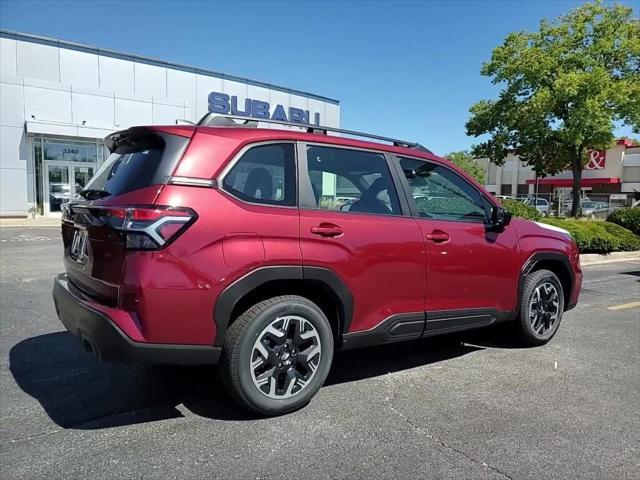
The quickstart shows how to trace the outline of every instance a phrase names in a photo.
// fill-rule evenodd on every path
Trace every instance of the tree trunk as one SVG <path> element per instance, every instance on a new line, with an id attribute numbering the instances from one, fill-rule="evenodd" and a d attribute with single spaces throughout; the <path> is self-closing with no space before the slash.
<path id="1" fill-rule="evenodd" d="M 581 149 L 575 152 L 574 157 L 571 162 L 572 166 L 573 181 L 572 190 L 572 198 L 571 217 L 577 218 L 581 213 L 581 186 L 582 166 Z"/>

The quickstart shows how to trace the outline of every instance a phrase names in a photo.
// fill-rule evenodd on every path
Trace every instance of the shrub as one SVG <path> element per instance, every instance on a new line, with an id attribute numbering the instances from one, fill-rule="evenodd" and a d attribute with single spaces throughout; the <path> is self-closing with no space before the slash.
<path id="1" fill-rule="evenodd" d="M 603 221 L 593 221 L 570 219 L 544 218 L 542 222 L 562 228 L 568 231 L 576 242 L 581 253 L 597 253 L 604 254 L 616 251 L 629 251 L 640 250 L 640 237 L 627 229 L 616 224 Z"/>
<path id="2" fill-rule="evenodd" d="M 512 199 L 501 199 L 501 202 L 504 208 L 512 214 L 513 216 L 530 220 L 539 221 L 543 216 L 538 212 L 536 208 L 530 205 L 527 205 L 522 202 Z"/>
<path id="3" fill-rule="evenodd" d="M 626 207 L 628 208 L 622 208 L 615 210 L 607 217 L 607 221 L 621 226 L 631 231 L 637 235 L 640 235 L 640 208 Z"/>

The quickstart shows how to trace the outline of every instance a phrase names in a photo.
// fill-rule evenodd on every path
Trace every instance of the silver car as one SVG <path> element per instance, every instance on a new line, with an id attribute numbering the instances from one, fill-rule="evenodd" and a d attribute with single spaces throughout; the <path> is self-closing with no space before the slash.
<path id="1" fill-rule="evenodd" d="M 549 216 L 550 210 L 550 204 L 548 200 L 541 198 L 527 198 L 524 203 L 528 205 L 535 206 L 538 212 L 544 216 Z"/>
<path id="2" fill-rule="evenodd" d="M 582 215 L 587 217 L 594 218 L 605 218 L 609 213 L 609 204 L 605 202 L 583 201 L 581 203 Z"/>

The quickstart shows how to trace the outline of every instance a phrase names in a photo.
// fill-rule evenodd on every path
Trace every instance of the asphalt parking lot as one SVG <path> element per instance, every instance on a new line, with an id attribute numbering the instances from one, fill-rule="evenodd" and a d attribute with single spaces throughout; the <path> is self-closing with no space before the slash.
<path id="1" fill-rule="evenodd" d="M 516 349 L 502 329 L 348 352 L 338 355 L 328 382 L 305 410 L 274 419 L 253 420 L 238 411 L 222 392 L 214 368 L 180 368 L 98 364 L 83 352 L 57 320 L 50 294 L 53 275 L 62 270 L 61 245 L 57 228 L 5 228 L 0 228 L 1 281 L 0 396 L 0 473 L 3 479 L 112 478 L 424 478 L 640 478 L 640 309 L 627 305 L 640 299 L 640 262 L 629 261 L 587 267 L 580 305 L 566 315 L 559 332 L 549 345 L 532 349 Z"/>

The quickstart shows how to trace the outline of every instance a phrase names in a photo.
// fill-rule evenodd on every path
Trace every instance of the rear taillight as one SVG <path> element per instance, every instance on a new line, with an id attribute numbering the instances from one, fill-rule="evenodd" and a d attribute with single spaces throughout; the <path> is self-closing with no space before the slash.
<path id="1" fill-rule="evenodd" d="M 113 207 L 99 207 L 94 214 L 102 219 L 108 225 L 122 234 L 127 248 L 137 250 L 154 250 L 162 248 L 174 240 L 186 230 L 197 218 L 196 213 L 190 209 L 177 207 L 163 207 L 115 206 Z"/>

